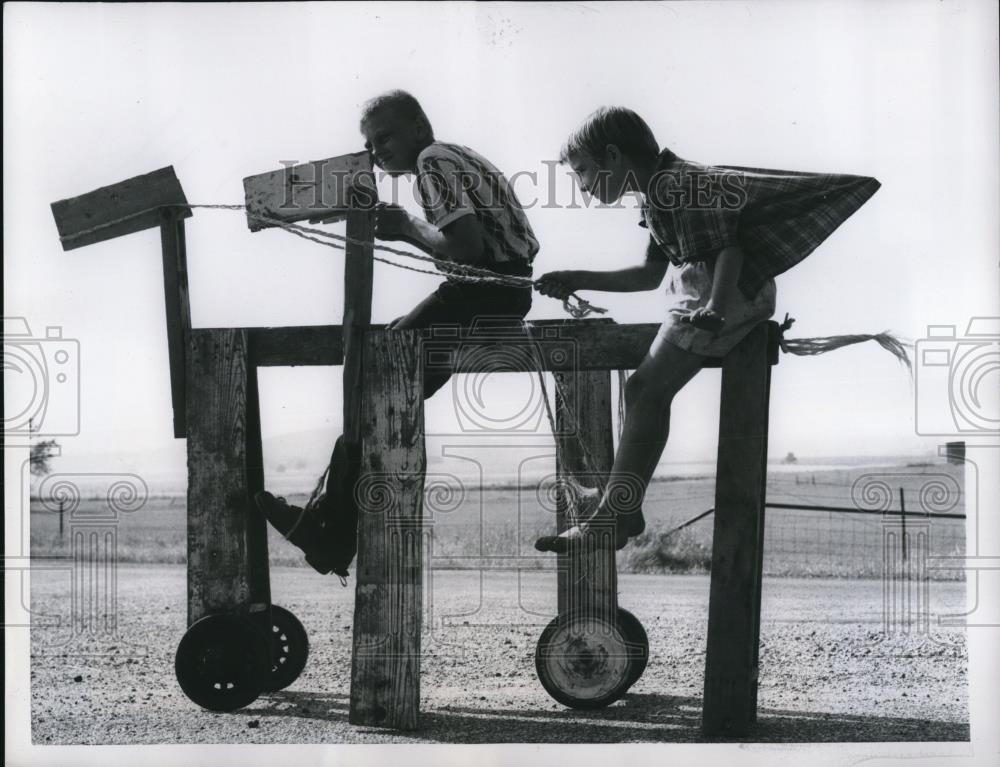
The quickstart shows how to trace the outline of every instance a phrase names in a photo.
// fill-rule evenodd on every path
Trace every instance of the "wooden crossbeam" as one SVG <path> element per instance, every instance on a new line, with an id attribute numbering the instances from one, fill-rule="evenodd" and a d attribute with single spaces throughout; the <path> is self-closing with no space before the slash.
<path id="1" fill-rule="evenodd" d="M 252 232 L 277 225 L 263 220 L 258 216 L 290 223 L 304 220 L 332 222 L 346 218 L 353 203 L 357 209 L 370 208 L 378 201 L 369 152 L 359 152 L 297 165 L 243 178 L 248 227 Z M 360 205 L 356 196 L 358 192 L 364 195 Z"/>
<path id="2" fill-rule="evenodd" d="M 660 326 L 656 323 L 621 324 L 600 320 L 542 320 L 525 323 L 526 333 L 506 333 L 490 339 L 465 332 L 434 336 L 428 332 L 420 336 L 427 352 L 461 341 L 460 352 L 454 355 L 455 371 L 461 373 L 494 371 L 514 358 L 532 362 L 525 370 L 570 371 L 636 369 L 644 358 Z M 247 328 L 257 364 L 262 366 L 343 365 L 343 333 L 340 325 L 264 328 Z M 523 354 L 490 355 L 489 350 L 498 344 L 508 347 L 523 346 Z M 721 361 L 710 360 L 705 367 L 721 367 Z M 371 325 L 371 330 L 382 330 L 385 325 Z M 440 360 L 430 360 L 434 364 L 446 364 Z"/>
<path id="3" fill-rule="evenodd" d="M 161 206 L 183 206 L 188 203 L 172 166 L 167 167 L 107 186 L 79 196 L 53 202 L 51 207 L 64 252 L 70 250 L 143 230 L 161 226 Z M 190 208 L 174 207 L 175 217 L 186 218 L 192 216 Z"/>

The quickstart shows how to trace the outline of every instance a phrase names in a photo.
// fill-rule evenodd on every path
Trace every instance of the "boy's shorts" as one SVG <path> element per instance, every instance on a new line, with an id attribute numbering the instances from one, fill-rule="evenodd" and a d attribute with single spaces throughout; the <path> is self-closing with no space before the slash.
<path id="1" fill-rule="evenodd" d="M 774 280 L 770 278 L 750 301 L 735 286 L 726 303 L 724 328 L 716 332 L 705 330 L 679 321 L 677 316 L 669 312 L 658 333 L 658 340 L 666 340 L 674 345 L 697 354 L 712 357 L 723 357 L 730 351 L 759 323 L 774 316 L 776 292 Z M 677 309 L 686 313 L 706 305 L 711 295 L 712 277 L 711 267 L 705 262 L 693 262 L 678 267 L 671 264 L 667 273 L 668 280 L 667 295 L 670 300 L 669 309 Z"/>
<path id="2" fill-rule="evenodd" d="M 408 313 L 405 328 L 431 328 L 437 325 L 458 325 L 465 328 L 471 327 L 480 319 L 508 318 L 512 320 L 522 320 L 531 308 L 533 288 L 529 285 L 522 287 L 512 287 L 486 283 L 473 283 L 444 280 L 438 288 Z M 452 377 L 448 371 L 424 371 L 424 397 L 429 398 Z M 489 268 L 500 273 L 530 277 L 532 273 L 531 265 L 523 263 L 492 264 Z"/>

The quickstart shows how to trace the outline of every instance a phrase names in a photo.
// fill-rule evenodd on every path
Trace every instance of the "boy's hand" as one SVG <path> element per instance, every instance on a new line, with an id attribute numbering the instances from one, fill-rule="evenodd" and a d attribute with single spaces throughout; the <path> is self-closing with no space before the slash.
<path id="1" fill-rule="evenodd" d="M 570 270 L 556 271 L 547 273 L 535 281 L 535 287 L 541 294 L 562 300 L 566 299 L 573 293 L 580 288 L 578 272 Z"/>
<path id="2" fill-rule="evenodd" d="M 375 211 L 375 227 L 374 234 L 377 239 L 392 241 L 407 241 L 413 238 L 410 214 L 398 205 L 379 203 Z"/>

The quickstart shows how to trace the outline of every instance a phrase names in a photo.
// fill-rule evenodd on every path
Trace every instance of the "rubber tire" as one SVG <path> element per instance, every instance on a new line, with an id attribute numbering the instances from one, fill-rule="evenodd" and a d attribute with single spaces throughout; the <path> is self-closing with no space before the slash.
<path id="1" fill-rule="evenodd" d="M 621 670 L 620 678 L 612 681 L 607 691 L 603 694 L 592 697 L 581 696 L 563 688 L 550 671 L 553 652 L 557 652 L 559 635 L 564 634 L 569 626 L 579 620 L 575 615 L 555 617 L 544 629 L 536 646 L 535 660 L 536 672 L 543 687 L 554 700 L 570 708 L 585 710 L 591 710 L 606 707 L 622 697 L 634 680 L 634 665 L 631 661 L 627 662 Z M 618 625 L 613 627 L 616 636 L 620 638 L 621 653 L 626 652 L 628 640 Z"/>
<path id="2" fill-rule="evenodd" d="M 630 673 L 629 688 L 640 678 L 647 666 L 649 655 L 649 641 L 647 633 L 639 620 L 630 612 L 623 608 L 619 608 L 618 613 L 619 624 L 626 639 L 633 647 L 629 648 L 636 653 L 631 656 L 632 669 Z"/>
<path id="3" fill-rule="evenodd" d="M 206 616 L 191 625 L 180 642 L 175 657 L 175 673 L 181 688 L 187 697 L 200 706 L 211 711 L 224 712 L 237 710 L 255 701 L 263 689 L 263 684 L 270 669 L 269 640 L 248 617 L 240 615 L 216 614 Z"/>
<path id="4" fill-rule="evenodd" d="M 288 609 L 272 604 L 270 612 L 272 626 L 271 645 L 271 673 L 266 677 L 262 688 L 264 692 L 274 692 L 287 688 L 299 677 L 307 662 L 309 651 L 308 635 L 302 623 Z"/>

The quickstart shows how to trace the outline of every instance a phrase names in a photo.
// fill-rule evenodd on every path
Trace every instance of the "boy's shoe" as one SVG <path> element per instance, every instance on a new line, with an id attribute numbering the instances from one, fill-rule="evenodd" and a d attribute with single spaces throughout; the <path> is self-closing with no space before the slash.
<path id="1" fill-rule="evenodd" d="M 307 563 L 323 575 L 334 571 L 345 585 L 349 567 L 357 552 L 358 508 L 354 493 L 360 472 L 360 446 L 349 442 L 342 436 L 336 441 L 330 463 L 325 490 L 314 503 L 304 509 L 288 504 L 285 499 L 264 491 L 257 493 L 254 498 L 256 505 L 275 529 L 304 552 Z"/>
<path id="2" fill-rule="evenodd" d="M 339 575 L 346 577 L 347 573 L 346 566 L 338 569 L 334 560 L 323 548 L 323 527 L 314 511 L 305 509 L 288 504 L 284 497 L 277 497 L 266 491 L 260 491 L 254 497 L 255 504 L 272 526 L 288 540 L 302 550 L 305 555 L 306 562 L 318 572 L 325 575 L 334 570 Z"/>

